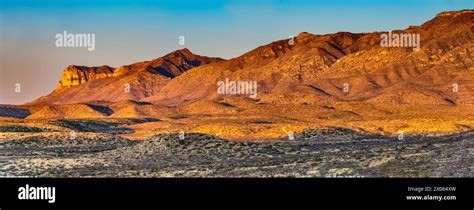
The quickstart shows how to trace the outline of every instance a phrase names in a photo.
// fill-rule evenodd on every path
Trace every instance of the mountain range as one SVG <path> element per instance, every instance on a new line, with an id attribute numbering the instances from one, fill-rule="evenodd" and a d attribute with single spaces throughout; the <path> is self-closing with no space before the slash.
<path id="1" fill-rule="evenodd" d="M 339 101 L 379 103 L 424 104 L 474 104 L 474 68 L 473 64 L 474 46 L 474 10 L 468 10 L 439 13 L 435 18 L 419 26 L 411 26 L 406 29 L 390 31 L 399 34 L 420 34 L 421 50 L 415 51 L 410 48 L 389 48 L 380 46 L 381 34 L 389 32 L 359 33 L 340 32 L 326 35 L 318 35 L 302 32 L 291 40 L 285 39 L 261 46 L 233 59 L 227 60 L 196 55 L 185 49 L 176 51 L 151 61 L 140 62 L 115 68 L 104 65 L 99 67 L 67 66 L 56 89 L 50 94 L 32 101 L 26 105 L 70 104 L 97 101 L 116 101 L 131 100 L 149 102 L 156 104 L 187 104 L 205 100 L 220 100 L 228 96 L 216 94 L 216 82 L 226 79 L 237 81 L 258 81 L 258 101 L 269 103 L 321 103 Z M 453 92 L 453 85 L 457 85 L 459 92 Z M 128 84 L 129 92 L 125 90 Z"/>

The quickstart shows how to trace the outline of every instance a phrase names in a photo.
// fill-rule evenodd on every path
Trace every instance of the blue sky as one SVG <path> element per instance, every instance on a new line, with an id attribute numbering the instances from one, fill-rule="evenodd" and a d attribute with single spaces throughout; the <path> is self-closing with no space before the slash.
<path id="1" fill-rule="evenodd" d="M 185 47 L 198 54 L 228 58 L 236 57 L 258 46 L 305 31 L 316 34 L 334 33 L 339 31 L 362 32 L 382 31 L 405 28 L 410 25 L 418 25 L 432 18 L 441 11 L 466 9 L 474 9 L 474 0 L 341 0 L 320 1 L 316 0 L 291 0 L 231 1 L 203 0 L 199 1 L 179 0 L 162 1 L 139 0 L 0 0 L 0 7 L 0 89 L 0 104 L 11 103 L 23 103 L 50 92 L 57 84 L 63 68 L 70 64 L 87 65 L 91 66 L 106 64 L 116 67 L 122 65 L 158 57 L 172 51 Z M 96 50 L 91 52 L 83 48 L 56 48 L 54 35 L 65 30 L 72 33 L 96 33 Z M 13 93 L 15 83 L 22 83 L 22 93 Z M 181 34 L 186 38 L 185 46 L 178 45 L 178 38 Z"/>

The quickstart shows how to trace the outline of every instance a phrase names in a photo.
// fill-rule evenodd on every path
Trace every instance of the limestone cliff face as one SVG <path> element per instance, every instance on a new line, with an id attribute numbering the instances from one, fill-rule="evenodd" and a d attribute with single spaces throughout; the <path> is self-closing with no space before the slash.
<path id="1" fill-rule="evenodd" d="M 105 78 L 117 76 L 125 72 L 124 71 L 120 71 L 114 72 L 114 68 L 105 65 L 97 67 L 91 67 L 71 65 L 64 69 L 61 78 L 57 87 L 57 89 L 62 89 L 71 87 L 79 85 L 87 82 L 92 80 Z"/>

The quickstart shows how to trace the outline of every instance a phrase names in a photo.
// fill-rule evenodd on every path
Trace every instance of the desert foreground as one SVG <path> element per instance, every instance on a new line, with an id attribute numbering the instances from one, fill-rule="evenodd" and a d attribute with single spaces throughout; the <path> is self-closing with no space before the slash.
<path id="1" fill-rule="evenodd" d="M 350 104 L 340 104 L 333 107 L 294 107 L 288 110 L 271 109 L 270 113 L 264 113 L 265 109 L 255 108 L 266 104 L 258 104 L 249 111 L 244 110 L 227 113 L 190 114 L 178 113 L 170 109 L 168 114 L 147 118 L 28 119 L 3 118 L 0 127 L 0 176 L 5 177 L 230 177 L 444 177 L 474 177 L 474 134 L 471 130 L 474 123 L 474 119 L 461 117 L 473 107 L 449 106 L 425 106 L 422 110 L 406 107 L 390 108 L 391 112 L 385 112 L 383 105 L 374 105 L 367 109 L 368 105 Z M 238 105 L 227 103 L 229 109 L 240 110 Z M 381 114 L 360 114 L 365 112 L 377 112 Z"/>
<path id="2" fill-rule="evenodd" d="M 431 137 L 409 136 L 403 140 L 375 135 L 365 135 L 342 129 L 321 131 L 307 131 L 292 141 L 281 140 L 262 142 L 235 142 L 223 140 L 214 136 L 199 134 L 187 134 L 184 140 L 173 134 L 160 135 L 141 141 L 132 141 L 117 137 L 100 138 L 85 135 L 72 140 L 63 140 L 57 137 L 43 138 L 28 138 L 20 140 L 9 140 L 0 142 L 0 177 L 17 177 L 21 176 L 34 177 L 470 177 L 474 176 L 473 168 L 474 133 L 470 132 L 453 135 Z"/>

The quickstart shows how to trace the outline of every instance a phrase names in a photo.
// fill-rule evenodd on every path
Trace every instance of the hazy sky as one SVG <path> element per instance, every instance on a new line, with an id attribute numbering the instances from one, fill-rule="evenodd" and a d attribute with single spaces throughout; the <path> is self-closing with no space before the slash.
<path id="1" fill-rule="evenodd" d="M 56 87 L 63 69 L 70 64 L 93 66 L 106 64 L 114 67 L 159 57 L 169 52 L 185 47 L 197 54 L 230 58 L 238 56 L 256 47 L 305 31 L 316 34 L 326 34 L 340 31 L 361 32 L 384 31 L 395 29 L 403 29 L 410 25 L 418 25 L 432 18 L 441 11 L 466 9 L 474 9 L 474 0 L 329 0 L 325 1 L 311 0 L 268 0 L 230 1 L 202 0 L 198 1 L 176 0 L 162 1 L 140 0 L 0 0 L 0 104 L 17 104 L 27 102 L 50 92 Z M 96 38 L 95 51 L 89 51 L 85 48 L 55 48 L 55 35 L 66 30 L 71 33 L 94 33 Z M 178 40 L 182 34 L 185 38 L 185 46 L 180 46 Z M 15 83 L 21 84 L 21 93 L 15 93 Z"/>

